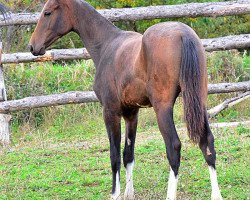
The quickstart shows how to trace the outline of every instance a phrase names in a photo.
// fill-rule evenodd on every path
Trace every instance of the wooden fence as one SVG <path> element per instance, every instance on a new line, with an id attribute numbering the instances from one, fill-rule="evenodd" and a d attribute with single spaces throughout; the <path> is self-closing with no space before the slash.
<path id="1" fill-rule="evenodd" d="M 165 18 L 188 17 L 213 17 L 235 15 L 241 15 L 250 13 L 250 6 L 249 0 L 239 0 L 237 1 L 222 2 L 202 3 L 193 3 L 177 5 L 152 6 L 146 7 L 133 8 L 111 9 L 103 9 L 99 11 L 102 15 L 111 21 L 133 21 L 147 19 Z M 39 17 L 40 13 L 19 13 L 17 14 L 9 14 L 9 19 L 5 22 L 0 20 L 0 26 L 13 25 L 25 25 L 36 24 Z"/>
<path id="2" fill-rule="evenodd" d="M 239 0 L 241 1 L 209 3 L 194 3 L 170 6 L 154 6 L 138 8 L 133 8 L 102 10 L 98 11 L 111 21 L 135 20 L 161 18 L 182 17 L 188 17 L 209 16 L 213 17 L 220 16 L 233 15 L 250 14 L 250 0 Z M 98 100 L 94 92 L 90 91 L 85 92 L 75 91 L 59 94 L 41 96 L 29 97 L 23 99 L 7 101 L 2 66 L 1 64 L 0 71 L 0 142 L 3 144 L 9 144 L 10 140 L 9 125 L 10 117 L 9 113 L 11 112 L 42 107 L 46 107 L 60 105 L 82 103 L 93 102 L 97 102 Z M 44 56 L 35 57 L 29 53 L 23 53 L 3 54 L 1 59 L 1 51 L 2 47 L 0 44 L 0 64 L 32 62 L 42 62 L 56 60 L 89 59 L 91 58 L 86 49 L 65 49 L 48 51 Z M 250 48 L 250 34 L 244 34 L 236 36 L 231 36 L 201 40 L 206 51 L 213 51 L 233 49 L 243 49 Z M 243 92 L 250 91 L 250 81 L 234 83 L 209 84 L 209 94 L 235 92 Z M 7 21 L 2 21 L 0 15 L 0 26 L 19 25 L 25 25 L 36 24 L 39 14 L 40 13 L 21 13 L 15 14 L 9 13 L 7 17 Z"/>
<path id="3" fill-rule="evenodd" d="M 65 60 L 84 59 L 86 60 L 91 58 L 89 54 L 85 48 L 80 48 L 78 49 L 63 49 L 47 51 L 45 55 L 43 56 L 39 56 L 37 57 L 28 52 L 26 53 L 21 53 L 3 54 L 2 57 L 2 64 L 18 63 L 37 62 L 54 61 L 61 60 Z M 249 47 L 250 45 L 250 34 L 243 34 L 241 35 L 233 36 L 229 36 L 217 38 L 207 39 L 202 39 L 203 47 L 204 45 L 205 50 L 210 52 L 213 51 L 225 50 L 234 49 L 245 49 Z"/>

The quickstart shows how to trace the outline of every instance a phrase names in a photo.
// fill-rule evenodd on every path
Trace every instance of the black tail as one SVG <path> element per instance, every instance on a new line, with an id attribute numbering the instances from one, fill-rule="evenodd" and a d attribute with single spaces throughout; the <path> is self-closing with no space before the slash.
<path id="1" fill-rule="evenodd" d="M 181 65 L 180 78 L 180 82 L 184 104 L 184 117 L 187 124 L 188 133 L 190 138 L 193 142 L 198 143 L 200 139 L 204 132 L 205 107 L 202 96 L 202 79 L 200 65 L 199 61 L 198 52 L 197 42 L 193 40 L 187 36 L 182 36 L 182 54 Z"/>

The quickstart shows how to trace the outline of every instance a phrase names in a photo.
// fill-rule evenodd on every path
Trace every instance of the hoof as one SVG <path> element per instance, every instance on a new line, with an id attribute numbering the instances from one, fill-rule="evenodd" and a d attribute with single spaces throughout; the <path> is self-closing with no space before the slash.
<path id="1" fill-rule="evenodd" d="M 134 200 L 135 199 L 134 190 L 130 191 L 125 191 L 124 198 L 124 200 Z"/>
<path id="2" fill-rule="evenodd" d="M 211 196 L 211 200 L 223 200 L 222 196 L 220 194 L 218 195 L 213 195 Z"/>
<path id="3" fill-rule="evenodd" d="M 134 200 L 135 198 L 135 196 L 124 196 L 124 200 Z"/>
<path id="4" fill-rule="evenodd" d="M 224 200 L 220 197 L 212 197 L 211 200 Z"/>
<path id="5" fill-rule="evenodd" d="M 119 195 L 120 196 L 116 196 L 112 195 L 110 199 L 111 200 L 122 200 L 121 196 Z"/>
<path id="6" fill-rule="evenodd" d="M 130 184 L 127 184 L 124 195 L 124 200 L 134 200 L 135 199 L 134 190 L 133 183 L 131 182 L 128 183 Z"/>

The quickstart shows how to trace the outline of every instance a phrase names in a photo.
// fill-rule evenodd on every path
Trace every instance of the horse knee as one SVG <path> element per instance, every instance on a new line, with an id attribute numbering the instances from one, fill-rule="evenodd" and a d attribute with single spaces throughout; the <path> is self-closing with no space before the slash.
<path id="1" fill-rule="evenodd" d="M 207 137 L 206 136 L 205 140 L 201 140 L 200 145 L 200 147 L 203 153 L 204 157 L 206 161 L 209 166 L 213 166 L 215 169 L 216 153 L 214 146 L 214 135 L 213 137 L 212 133 L 209 133 Z"/>
<path id="2" fill-rule="evenodd" d="M 176 139 L 173 145 L 173 146 L 175 150 L 180 152 L 181 148 L 181 143 L 179 139 L 177 141 Z"/>

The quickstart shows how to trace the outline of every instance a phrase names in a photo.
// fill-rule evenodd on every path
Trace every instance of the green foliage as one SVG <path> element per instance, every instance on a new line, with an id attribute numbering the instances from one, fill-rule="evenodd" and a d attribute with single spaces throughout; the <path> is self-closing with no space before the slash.
<path id="1" fill-rule="evenodd" d="M 231 50 L 233 51 L 225 51 L 209 53 L 208 60 L 207 58 L 208 66 L 209 82 L 213 83 L 224 82 L 235 82 L 246 81 L 250 80 L 250 65 L 249 60 L 250 58 L 246 50 L 243 54 L 237 51 Z"/>
<path id="2" fill-rule="evenodd" d="M 74 90 L 91 90 L 92 88 L 93 78 L 95 70 L 91 61 L 83 61 L 81 62 L 75 61 L 71 63 L 65 63 L 61 64 L 55 63 L 43 63 L 37 64 L 35 63 L 28 66 L 26 65 L 14 65 L 7 67 L 5 73 L 8 96 L 9 99 L 17 99 L 29 96 L 57 93 L 69 91 Z"/>
<path id="3" fill-rule="evenodd" d="M 3 0 L 3 2 L 6 6 L 10 7 L 13 11 L 18 12 L 28 11 L 33 12 L 41 10 L 43 6 L 45 1 L 43 0 Z"/>
<path id="4" fill-rule="evenodd" d="M 250 73 L 250 57 L 247 53 L 247 51 L 245 51 L 243 55 L 243 61 L 242 66 L 243 70 L 247 72 L 249 75 Z"/>
<path id="5" fill-rule="evenodd" d="M 29 66 L 25 65 L 14 65 L 10 66 L 5 69 L 5 74 L 7 89 L 8 99 L 19 99 L 30 96 L 44 95 L 46 94 L 59 93 L 71 91 L 77 91 L 92 90 L 92 86 L 94 77 L 95 69 L 93 66 L 92 61 L 85 61 L 81 62 L 76 61 L 66 64 L 51 63 L 41 64 L 33 64 Z M 44 117 L 48 113 L 42 109 L 37 110 L 18 112 L 13 114 L 13 121 L 14 127 L 18 126 L 19 124 L 30 123 L 36 127 L 40 125 L 44 122 Z"/>

